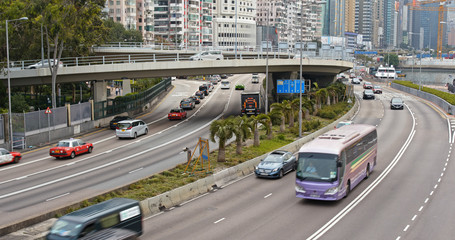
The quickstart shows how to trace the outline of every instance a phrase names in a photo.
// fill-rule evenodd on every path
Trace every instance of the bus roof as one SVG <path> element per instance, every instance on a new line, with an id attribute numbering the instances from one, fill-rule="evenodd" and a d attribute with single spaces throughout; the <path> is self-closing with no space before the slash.
<path id="1" fill-rule="evenodd" d="M 375 131 L 376 127 L 370 125 L 360 124 L 350 124 L 337 129 L 329 131 L 319 136 L 315 139 L 308 143 L 303 145 L 298 152 L 324 153 L 339 155 L 344 148 L 356 142 L 361 138 L 371 132 Z"/>

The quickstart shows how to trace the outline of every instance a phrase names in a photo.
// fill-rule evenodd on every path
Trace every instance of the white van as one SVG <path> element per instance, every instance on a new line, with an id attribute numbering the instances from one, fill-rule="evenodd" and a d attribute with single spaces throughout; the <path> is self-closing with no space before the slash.
<path id="1" fill-rule="evenodd" d="M 224 81 L 221 81 L 221 89 L 230 89 L 230 82 L 226 80 L 222 80 Z"/>
<path id="2" fill-rule="evenodd" d="M 204 51 L 194 55 L 189 58 L 191 61 L 204 60 L 222 60 L 225 58 L 220 50 L 210 50 L 208 51 Z"/>

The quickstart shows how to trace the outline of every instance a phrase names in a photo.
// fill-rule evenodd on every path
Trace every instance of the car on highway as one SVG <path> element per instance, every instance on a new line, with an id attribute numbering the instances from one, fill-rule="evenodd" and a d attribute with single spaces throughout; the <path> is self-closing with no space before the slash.
<path id="1" fill-rule="evenodd" d="M 382 90 L 381 86 L 375 85 L 373 87 L 373 92 L 376 94 L 382 94 Z"/>
<path id="2" fill-rule="evenodd" d="M 259 83 L 259 78 L 258 74 L 253 74 L 251 79 L 251 83 Z"/>
<path id="3" fill-rule="evenodd" d="M 354 84 L 360 84 L 360 80 L 357 78 L 352 78 L 351 83 Z"/>
<path id="4" fill-rule="evenodd" d="M 267 155 L 255 168 L 255 173 L 257 177 L 272 178 L 281 178 L 287 173 L 296 169 L 297 167 L 297 161 L 295 156 L 290 152 L 282 150 L 276 150 Z"/>
<path id="5" fill-rule="evenodd" d="M 92 143 L 88 143 L 80 139 L 69 139 L 65 140 L 62 140 L 58 142 L 56 146 L 51 148 L 49 151 L 50 156 L 57 158 L 57 159 L 62 158 L 68 157 L 72 159 L 76 156 L 85 153 L 91 153 L 93 150 L 93 145 Z"/>
<path id="6" fill-rule="evenodd" d="M 9 163 L 18 163 L 21 159 L 21 153 L 17 152 L 11 152 L 3 148 L 0 148 L 0 165 L 1 165 Z"/>
<path id="7" fill-rule="evenodd" d="M 235 87 L 235 90 L 244 90 L 245 88 L 245 86 L 241 84 L 237 84 Z"/>
<path id="8" fill-rule="evenodd" d="M 206 96 L 210 95 L 209 94 L 209 87 L 207 85 L 203 84 L 199 86 L 199 91 L 201 92 Z"/>
<path id="9" fill-rule="evenodd" d="M 205 97 L 205 93 L 202 91 L 196 91 L 195 94 L 195 96 L 199 97 L 199 99 L 204 99 Z"/>
<path id="10" fill-rule="evenodd" d="M 404 101 L 399 97 L 393 97 L 390 102 L 390 108 L 393 109 L 404 109 Z"/>
<path id="11" fill-rule="evenodd" d="M 189 60 L 193 61 L 204 60 L 222 60 L 225 58 L 220 50 L 210 50 L 208 51 L 204 51 L 196 54 L 190 57 Z"/>
<path id="12" fill-rule="evenodd" d="M 203 84 L 206 85 L 209 92 L 212 92 L 214 88 L 213 84 L 210 82 Z"/>
<path id="13" fill-rule="evenodd" d="M 116 135 L 119 139 L 126 138 L 136 138 L 141 135 L 146 135 L 148 132 L 148 127 L 146 123 L 139 119 L 134 119 L 136 120 L 128 120 L 120 121 L 117 126 L 116 131 Z"/>
<path id="14" fill-rule="evenodd" d="M 371 82 L 364 82 L 363 87 L 365 89 L 373 89 L 373 86 Z"/>
<path id="15" fill-rule="evenodd" d="M 180 108 L 172 108 L 168 114 L 168 119 L 171 120 L 181 120 L 187 118 L 187 113 L 184 109 Z"/>
<path id="16" fill-rule="evenodd" d="M 222 80 L 224 81 L 221 81 L 221 87 L 219 88 L 224 89 L 230 89 L 230 82 L 226 80 Z"/>
<path id="17" fill-rule="evenodd" d="M 191 96 L 188 98 L 192 100 L 196 103 L 194 104 L 199 104 L 200 102 L 200 98 L 198 96 L 194 95 L 192 96 Z"/>
<path id="18" fill-rule="evenodd" d="M 184 99 L 182 99 L 180 103 L 180 108 L 185 109 L 189 109 L 191 110 L 195 108 L 195 103 L 192 99 L 186 98 Z"/>
<path id="19" fill-rule="evenodd" d="M 374 101 L 375 97 L 374 93 L 372 89 L 365 89 L 363 92 L 363 99 L 373 99 Z"/>
<path id="20" fill-rule="evenodd" d="M 119 121 L 128 120 L 132 120 L 132 118 L 128 116 L 116 116 L 110 121 L 109 125 L 111 129 L 116 129 L 117 125 Z"/>
<path id="21" fill-rule="evenodd" d="M 49 61 L 47 58 L 46 60 L 40 61 L 34 64 L 27 66 L 26 69 L 31 69 L 44 68 L 48 68 L 49 66 Z M 53 66 L 57 63 L 57 59 L 54 59 L 50 61 L 53 62 L 52 65 Z M 63 64 L 60 60 L 58 63 L 59 67 L 63 67 Z"/>
<path id="22" fill-rule="evenodd" d="M 227 79 L 228 77 L 228 75 L 226 74 L 222 74 L 220 75 L 221 79 Z"/>
<path id="23" fill-rule="evenodd" d="M 355 122 L 351 121 L 340 121 L 335 127 L 335 129 L 337 129 L 344 126 L 353 124 Z"/>

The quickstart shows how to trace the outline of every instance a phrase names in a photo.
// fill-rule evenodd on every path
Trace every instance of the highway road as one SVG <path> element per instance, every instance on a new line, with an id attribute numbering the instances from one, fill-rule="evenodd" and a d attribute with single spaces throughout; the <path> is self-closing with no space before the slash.
<path id="1" fill-rule="evenodd" d="M 251 175 L 229 185 L 146 219 L 144 223 L 145 233 L 140 239 L 326 239 L 453 239 L 453 226 L 455 219 L 452 215 L 455 207 L 452 200 L 455 194 L 451 187 L 455 183 L 452 148 L 451 123 L 443 113 L 429 103 L 397 91 L 384 87 L 384 93 L 377 96 L 376 100 L 360 100 L 361 106 L 360 110 L 353 120 L 357 123 L 363 123 L 378 126 L 378 157 L 377 164 L 372 175 L 353 190 L 348 197 L 336 202 L 327 202 L 296 199 L 294 190 L 295 172 L 277 180 L 259 179 Z M 404 110 L 390 110 L 389 103 L 392 96 L 399 96 L 404 99 L 406 106 Z M 356 85 L 356 92 L 361 95 L 362 88 Z"/>
<path id="2" fill-rule="evenodd" d="M 56 159 L 49 156 L 49 147 L 44 148 L 23 154 L 22 163 L 5 165 L 0 168 L 0 214 L 4 217 L 0 218 L 0 228 L 41 214 L 45 212 L 63 207 L 97 195 L 171 168 L 178 164 L 186 162 L 186 154 L 181 150 L 186 147 L 193 149 L 200 137 L 208 138 L 208 131 L 210 122 L 224 115 L 240 114 L 240 92 L 234 90 L 235 83 L 244 83 L 247 89 L 253 87 L 250 82 L 251 74 L 233 76 L 229 78 L 232 85 L 231 89 L 225 90 L 219 88 L 220 84 L 216 85 L 212 93 L 198 104 L 194 110 L 189 111 L 189 117 L 183 121 L 169 121 L 166 116 L 170 109 L 179 105 L 181 99 L 193 95 L 202 81 L 178 80 L 173 82 L 174 88 L 159 105 L 150 113 L 137 117 L 147 122 L 149 129 L 149 133 L 136 139 L 116 139 L 114 131 L 107 128 L 97 130 L 81 137 L 85 141 L 94 143 L 93 153 L 78 156 L 74 159 Z M 209 147 L 213 149 L 217 146 L 213 144 Z"/>

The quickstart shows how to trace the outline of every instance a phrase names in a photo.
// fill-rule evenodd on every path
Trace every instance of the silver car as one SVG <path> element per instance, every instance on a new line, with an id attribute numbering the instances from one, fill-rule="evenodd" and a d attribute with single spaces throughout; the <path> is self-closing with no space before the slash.
<path id="1" fill-rule="evenodd" d="M 191 61 L 206 60 L 222 60 L 225 58 L 220 50 L 211 50 L 209 51 L 204 51 L 194 55 L 189 58 Z"/>
<path id="2" fill-rule="evenodd" d="M 148 132 L 148 128 L 146 124 L 141 120 L 135 119 L 137 120 L 126 120 L 118 122 L 116 130 L 116 135 L 119 139 L 124 138 L 137 138 L 137 136 L 142 135 L 146 135 Z"/>

